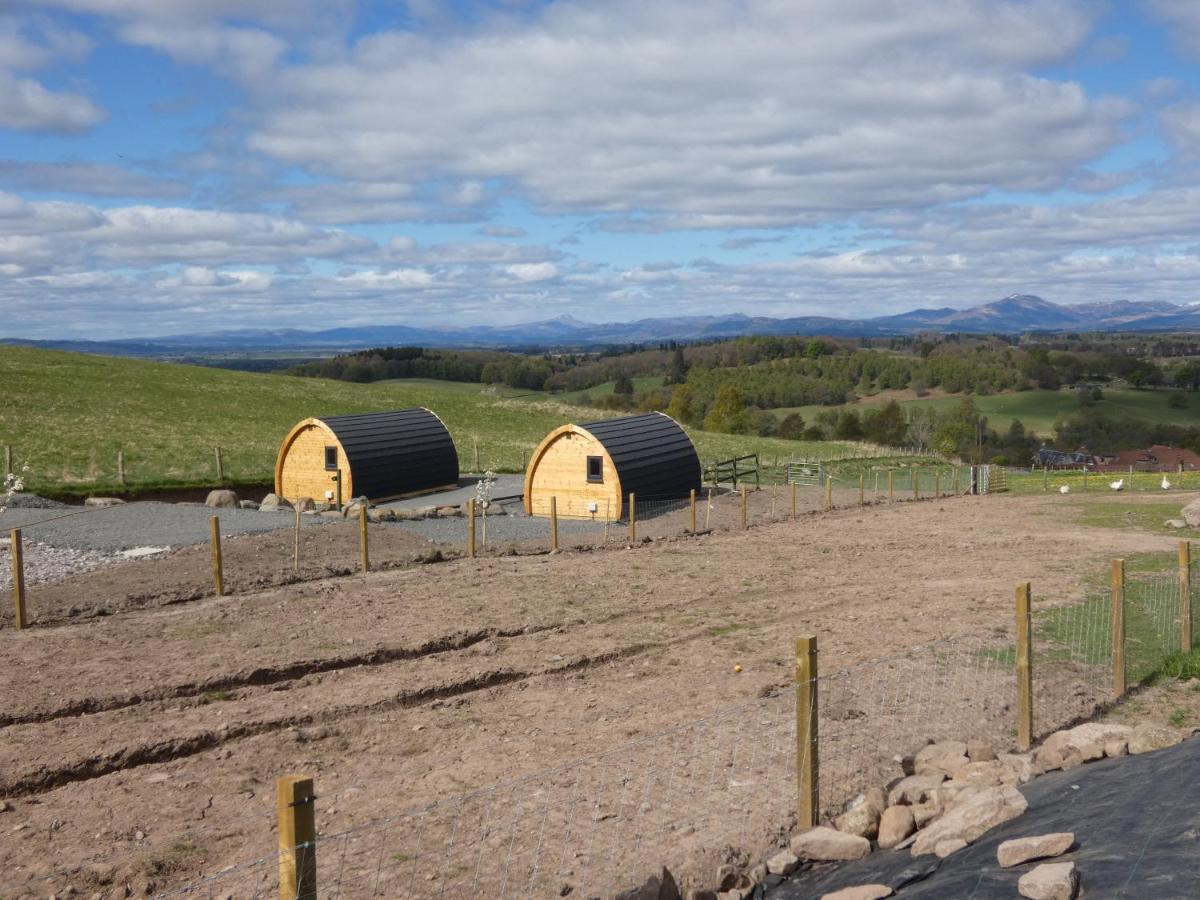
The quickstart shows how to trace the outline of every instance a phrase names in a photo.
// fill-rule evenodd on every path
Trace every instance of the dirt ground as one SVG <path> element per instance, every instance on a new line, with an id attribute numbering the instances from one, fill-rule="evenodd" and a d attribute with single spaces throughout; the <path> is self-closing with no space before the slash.
<path id="1" fill-rule="evenodd" d="M 841 510 L 755 528 L 566 553 L 469 559 L 261 588 L 235 580 L 236 594 L 220 598 L 174 589 L 177 601 L 45 627 L 0 631 L 0 799 L 0 897 L 47 896 L 71 887 L 84 896 L 148 895 L 260 856 L 274 867 L 275 778 L 292 772 L 315 776 L 320 832 L 337 833 L 503 780 L 527 776 L 646 737 L 653 750 L 673 744 L 660 732 L 779 694 L 791 684 L 795 636 L 818 634 L 823 672 L 941 637 L 1009 627 L 1014 583 L 1031 579 L 1039 595 L 1070 597 L 1113 555 L 1174 548 L 1170 536 L 1072 525 L 1059 498 L 1000 496 Z M 739 849 L 760 852 L 782 826 L 776 809 L 747 804 L 733 823 Z M 113 568 L 69 587 L 80 610 L 105 605 L 108 593 L 135 594 Z M 444 888 L 446 873 L 421 874 L 426 882 L 442 878 L 444 896 L 524 896 L 505 874 L 480 886 L 478 862 L 471 893 Z M 722 718 L 710 731 L 743 730 L 746 757 L 756 751 L 755 723 Z M 458 819 L 471 816 L 463 799 L 449 844 L 467 844 Z M 156 569 L 121 566 L 152 589 Z M 734 851 L 715 846 L 694 865 L 711 865 Z M 203 580 L 203 552 L 193 552 L 196 584 Z M 427 545 L 395 548 L 413 561 Z M 387 857 L 396 866 L 413 858 L 407 851 Z M 243 896 L 216 886 L 210 896 Z M 592 823 L 612 816 L 597 807 Z M 646 873 L 626 871 L 629 885 Z"/>

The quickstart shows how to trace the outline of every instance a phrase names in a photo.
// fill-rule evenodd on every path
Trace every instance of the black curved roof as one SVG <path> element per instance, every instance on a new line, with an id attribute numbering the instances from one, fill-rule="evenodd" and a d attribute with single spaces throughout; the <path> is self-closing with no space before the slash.
<path id="1" fill-rule="evenodd" d="M 413 408 L 386 412 L 320 418 L 334 433 L 344 450 L 352 478 L 354 495 L 375 499 L 413 493 L 440 486 L 457 483 L 459 472 L 457 452 L 450 434 L 439 418 L 427 409 Z"/>
<path id="2" fill-rule="evenodd" d="M 670 417 L 658 412 L 599 421 L 580 425 L 603 444 L 615 467 L 625 496 L 632 492 L 642 499 L 668 499 L 688 496 L 689 490 L 701 488 L 701 465 L 693 443 L 680 426 Z"/>

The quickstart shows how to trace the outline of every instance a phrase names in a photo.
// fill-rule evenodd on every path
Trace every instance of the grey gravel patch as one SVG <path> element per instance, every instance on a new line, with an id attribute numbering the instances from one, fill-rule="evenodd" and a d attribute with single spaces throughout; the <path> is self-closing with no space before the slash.
<path id="1" fill-rule="evenodd" d="M 60 502 L 44 498 L 31 494 L 18 494 L 13 495 L 7 504 L 7 508 L 22 509 L 69 509 L 68 505 Z"/>
<path id="2" fill-rule="evenodd" d="M 55 547 L 22 540 L 24 579 L 27 586 L 56 581 L 74 575 L 103 568 L 125 560 L 120 554 Z M 11 550 L 7 536 L 0 544 L 0 592 L 8 590 L 12 585 Z"/>
<path id="3" fill-rule="evenodd" d="M 210 533 L 209 520 L 214 513 L 219 514 L 222 536 L 268 532 L 293 526 L 293 516 L 278 513 L 228 509 L 216 511 L 205 507 L 155 502 L 135 502 L 114 507 L 85 510 L 79 507 L 47 509 L 9 508 L 0 514 L 0 534 L 14 528 L 22 528 L 26 539 L 53 547 L 109 553 L 149 546 L 178 548 L 208 542 Z M 304 527 L 316 527 L 332 521 L 318 516 L 301 516 Z"/>

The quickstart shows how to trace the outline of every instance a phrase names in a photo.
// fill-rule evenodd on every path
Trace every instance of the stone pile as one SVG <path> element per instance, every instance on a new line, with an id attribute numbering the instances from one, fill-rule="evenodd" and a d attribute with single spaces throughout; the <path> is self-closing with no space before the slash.
<path id="1" fill-rule="evenodd" d="M 874 850 L 906 850 L 914 856 L 932 854 L 942 859 L 965 848 L 997 826 L 1020 817 L 1028 804 L 1017 787 L 1046 772 L 1077 767 L 1091 761 L 1142 753 L 1171 746 L 1183 740 L 1179 731 L 1148 723 L 1133 727 L 1115 724 L 1088 723 L 1051 734 L 1035 751 L 1024 753 L 999 752 L 982 741 L 932 741 L 910 756 L 899 758 L 903 774 L 883 788 L 873 788 L 846 803 L 830 825 L 796 831 L 786 846 L 740 875 L 728 866 L 723 866 L 714 889 L 678 891 L 673 880 L 655 879 L 623 897 L 665 900 L 749 900 L 760 883 L 770 888 L 809 865 L 862 859 Z M 1034 900 L 1073 900 L 1079 893 L 1080 874 L 1072 861 L 1040 863 L 1019 877 L 1019 895 Z M 1076 846 L 1073 832 L 1029 836 L 1003 842 L 997 849 L 997 864 L 1003 868 L 1013 868 L 1061 856 Z M 874 900 L 894 895 L 891 886 L 867 883 L 826 894 L 821 900 Z"/>

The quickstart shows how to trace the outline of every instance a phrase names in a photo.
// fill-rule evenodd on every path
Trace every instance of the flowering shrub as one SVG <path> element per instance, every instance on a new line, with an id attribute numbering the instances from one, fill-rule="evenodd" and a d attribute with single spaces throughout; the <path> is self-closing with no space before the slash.
<path id="1" fill-rule="evenodd" d="M 476 487 L 476 500 L 477 504 L 485 508 L 490 504 L 492 490 L 497 477 L 495 472 L 488 470 L 483 475 Z"/>
<path id="2" fill-rule="evenodd" d="M 25 476 L 29 469 L 29 464 L 24 464 L 19 473 L 6 473 L 3 484 L 3 491 L 0 495 L 0 513 L 4 512 L 11 502 L 14 495 L 22 491 L 25 485 Z"/>

